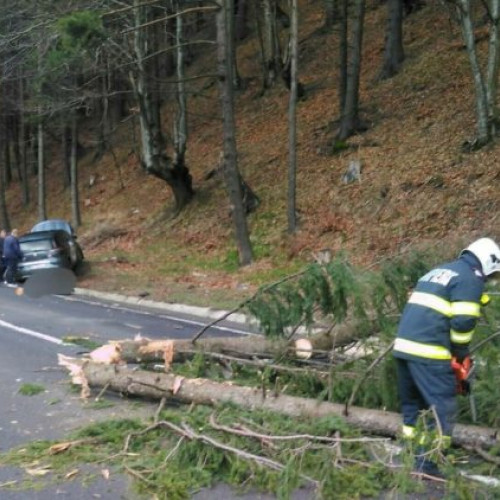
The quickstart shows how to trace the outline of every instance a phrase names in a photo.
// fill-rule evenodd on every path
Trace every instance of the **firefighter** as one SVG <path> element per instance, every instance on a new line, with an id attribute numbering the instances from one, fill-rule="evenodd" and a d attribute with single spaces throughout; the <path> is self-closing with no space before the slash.
<path id="1" fill-rule="evenodd" d="M 456 373 L 452 367 L 452 360 L 461 367 L 470 366 L 469 347 L 482 307 L 488 298 L 483 293 L 486 280 L 495 273 L 500 271 L 500 248 L 491 238 L 482 238 L 475 241 L 462 251 L 457 259 L 439 266 L 420 278 L 403 311 L 393 349 L 397 369 L 399 394 L 403 419 L 402 435 L 416 446 L 415 469 L 425 474 L 440 475 L 437 465 L 427 450 L 433 448 L 432 434 L 441 440 L 444 449 L 451 445 L 451 437 L 457 409 L 456 397 L 457 387 Z M 437 419 L 426 429 L 434 431 L 417 436 L 416 424 L 420 414 L 428 409 Z"/>

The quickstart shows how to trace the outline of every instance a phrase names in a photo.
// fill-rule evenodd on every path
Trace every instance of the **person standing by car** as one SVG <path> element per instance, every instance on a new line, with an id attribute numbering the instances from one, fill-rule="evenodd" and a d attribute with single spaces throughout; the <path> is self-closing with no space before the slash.
<path id="1" fill-rule="evenodd" d="M 3 255 L 6 267 L 5 276 L 6 285 L 15 286 L 16 282 L 16 279 L 18 263 L 23 259 L 23 253 L 21 250 L 18 238 L 18 229 L 13 229 L 10 235 L 5 238 L 4 242 Z"/>
<path id="2" fill-rule="evenodd" d="M 0 231 L 0 276 L 3 278 L 5 270 L 5 264 L 3 254 L 4 242 L 7 234 L 5 230 L 3 229 L 1 230 Z"/>

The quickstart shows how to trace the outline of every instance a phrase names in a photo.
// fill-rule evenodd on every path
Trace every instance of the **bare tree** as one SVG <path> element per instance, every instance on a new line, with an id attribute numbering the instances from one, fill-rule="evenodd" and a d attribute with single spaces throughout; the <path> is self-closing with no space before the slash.
<path id="1" fill-rule="evenodd" d="M 0 158 L 0 225 L 1 225 L 0 229 L 10 230 L 10 223 L 8 210 L 6 200 L 6 189 L 7 181 L 6 177 L 5 148 Z M 0 143 L 4 143 L 4 148 L 7 143 L 6 138 L 6 130 L 4 117 L 0 117 Z M 0 82 L 0 110 L 3 105 L 3 86 Z"/>
<path id="2" fill-rule="evenodd" d="M 151 20 L 148 15 L 151 11 L 150 7 L 139 0 L 134 0 L 134 18 L 135 26 L 133 34 L 133 48 L 135 55 L 133 68 L 130 72 L 130 77 L 135 96 L 138 104 L 141 139 L 141 162 L 147 172 L 165 181 L 171 187 L 175 200 L 176 214 L 191 200 L 194 194 L 191 176 L 186 166 L 173 162 L 167 153 L 167 143 L 162 127 L 161 117 L 154 85 L 156 81 L 154 70 L 149 62 L 151 58 L 150 43 L 145 25 Z"/>
<path id="3" fill-rule="evenodd" d="M 229 28 L 229 18 L 232 14 L 232 0 L 220 0 L 219 4 L 220 8 L 216 14 L 217 32 L 217 51 L 220 94 L 223 117 L 224 148 L 224 172 L 231 208 L 240 265 L 246 265 L 251 263 L 253 258 L 245 212 L 241 187 L 240 176 L 237 163 L 237 155 L 234 112 L 233 61 L 234 39 Z"/>
<path id="4" fill-rule="evenodd" d="M 469 143 L 469 147 L 478 148 L 488 143 L 495 137 L 499 125 L 497 104 L 499 60 L 499 36 L 500 0 L 492 0 L 483 3 L 486 9 L 486 15 L 489 27 L 489 38 L 486 68 L 482 68 L 477 49 L 474 31 L 474 20 L 471 0 L 454 0 L 455 9 L 460 24 L 470 63 L 474 82 L 477 125 L 477 137 Z"/>
<path id="5" fill-rule="evenodd" d="M 175 150 L 174 159 L 174 163 L 184 165 L 184 161 L 186 150 L 188 130 L 187 123 L 187 101 L 185 87 L 184 63 L 183 16 L 179 15 L 175 19 L 176 68 L 177 84 L 176 88 L 177 106 L 177 111 L 175 123 L 174 138 L 174 146 Z M 177 10 L 179 9 L 179 1 L 175 0 L 174 5 Z"/>
<path id="6" fill-rule="evenodd" d="M 281 52 L 277 30 L 276 17 L 276 0 L 260 0 L 260 11 L 257 12 L 261 35 L 261 49 L 263 61 L 263 68 L 264 72 L 263 79 L 263 87 L 266 89 L 273 87 L 282 71 L 281 56 Z"/>
<path id="7" fill-rule="evenodd" d="M 397 74 L 405 57 L 403 42 L 403 0 L 388 0 L 387 4 L 388 14 L 388 18 L 385 41 L 385 46 L 383 62 L 379 77 L 381 79 L 387 79 Z"/>
<path id="8" fill-rule="evenodd" d="M 359 114 L 359 89 L 362 55 L 362 45 L 364 26 L 365 4 L 365 0 L 355 0 L 354 7 L 353 32 L 348 64 L 347 76 L 344 102 L 338 136 L 338 140 L 344 140 L 360 129 L 361 125 Z"/>
<path id="9" fill-rule="evenodd" d="M 288 214 L 288 233 L 295 233 L 297 225 L 296 208 L 296 180 L 297 160 L 296 127 L 297 89 L 298 44 L 298 11 L 297 0 L 290 0 L 291 25 L 290 42 L 290 85 L 289 108 L 289 157 L 288 180 L 288 202 L 287 206 Z"/>
<path id="10" fill-rule="evenodd" d="M 71 126 L 71 159 L 70 163 L 71 165 L 70 171 L 71 187 L 71 202 L 72 220 L 74 227 L 79 227 L 81 224 L 81 215 L 79 203 L 78 174 L 78 159 L 77 155 L 78 143 L 78 121 L 76 111 L 74 110 L 72 115 Z"/>

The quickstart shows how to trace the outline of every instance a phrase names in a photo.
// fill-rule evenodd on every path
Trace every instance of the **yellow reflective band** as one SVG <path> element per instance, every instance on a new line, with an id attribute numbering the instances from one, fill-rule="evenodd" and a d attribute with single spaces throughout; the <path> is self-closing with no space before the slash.
<path id="1" fill-rule="evenodd" d="M 450 330 L 450 337 L 452 342 L 458 344 L 465 344 L 470 343 L 475 330 L 474 330 L 467 332 L 458 332 L 454 330 Z"/>
<path id="2" fill-rule="evenodd" d="M 401 338 L 396 338 L 394 346 L 394 350 L 400 352 L 421 357 L 430 359 L 443 360 L 451 359 L 451 353 L 446 347 L 429 344 L 424 344 Z"/>
<path id="3" fill-rule="evenodd" d="M 415 435 L 415 427 L 411 426 L 403 425 L 402 428 L 402 433 L 404 438 L 413 438 Z"/>
<path id="4" fill-rule="evenodd" d="M 487 294 L 482 294 L 481 299 L 480 297 L 480 302 L 482 306 L 485 306 L 489 304 L 491 300 L 490 296 Z"/>
<path id="5" fill-rule="evenodd" d="M 410 303 L 419 305 L 430 308 L 448 317 L 452 317 L 452 312 L 451 303 L 435 295 L 421 292 L 413 292 L 408 301 Z"/>
<path id="6" fill-rule="evenodd" d="M 463 315 L 478 317 L 480 316 L 480 304 L 473 302 L 451 302 L 451 310 L 452 316 Z"/>

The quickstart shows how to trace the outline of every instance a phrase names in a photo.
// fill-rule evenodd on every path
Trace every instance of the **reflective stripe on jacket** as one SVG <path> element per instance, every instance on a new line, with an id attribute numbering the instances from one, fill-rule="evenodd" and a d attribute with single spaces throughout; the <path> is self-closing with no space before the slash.
<path id="1" fill-rule="evenodd" d="M 433 269 L 419 280 L 404 309 L 399 325 L 394 348 L 394 356 L 407 359 L 449 360 L 453 355 L 462 358 L 466 355 L 480 314 L 480 302 L 484 287 L 485 279 L 478 261 L 472 254 L 465 253 L 458 259 Z"/>

